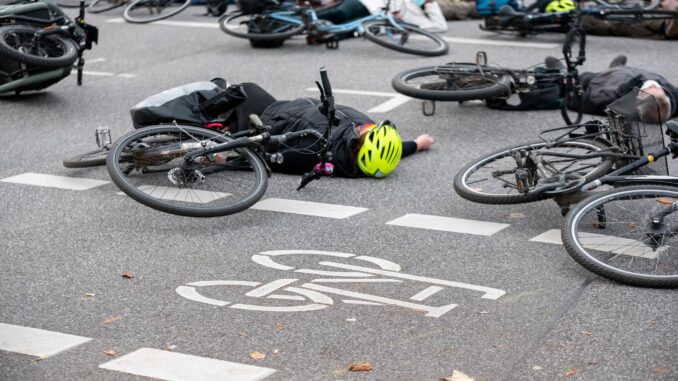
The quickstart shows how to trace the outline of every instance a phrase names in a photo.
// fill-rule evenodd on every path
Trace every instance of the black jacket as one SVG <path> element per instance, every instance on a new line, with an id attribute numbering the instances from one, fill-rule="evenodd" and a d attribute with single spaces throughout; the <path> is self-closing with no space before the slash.
<path id="1" fill-rule="evenodd" d="M 328 122 L 327 117 L 319 111 L 320 100 L 308 98 L 299 98 L 291 101 L 277 101 L 267 106 L 260 116 L 263 123 L 272 127 L 271 134 L 279 134 L 311 128 L 324 134 L 327 130 Z M 353 150 L 359 138 L 355 126 L 368 123 L 375 123 L 369 117 L 349 107 L 337 105 L 336 116 L 339 120 L 339 124 L 332 127 L 332 133 L 330 149 L 334 155 L 334 175 L 342 177 L 356 177 L 361 176 L 361 172 L 357 169 L 354 157 Z M 281 147 L 280 152 L 283 153 L 284 160 L 282 164 L 271 164 L 272 171 L 294 174 L 302 174 L 309 171 L 319 161 L 315 152 L 323 147 L 313 139 L 306 139 L 292 144 L 295 150 L 291 150 Z M 300 148 L 304 152 L 299 152 Z"/>
<path id="2" fill-rule="evenodd" d="M 677 99 L 678 101 L 678 87 L 673 86 L 665 77 L 642 69 L 625 66 L 617 66 L 598 73 L 583 73 L 580 78 L 584 92 L 582 99 L 582 112 L 591 114 L 604 115 L 605 108 L 610 104 L 635 88 L 641 87 L 643 83 L 648 80 L 653 80 L 658 82 L 664 89 L 671 102 L 671 109 L 674 116 L 678 114 Z M 570 104 L 571 109 L 577 106 Z"/>

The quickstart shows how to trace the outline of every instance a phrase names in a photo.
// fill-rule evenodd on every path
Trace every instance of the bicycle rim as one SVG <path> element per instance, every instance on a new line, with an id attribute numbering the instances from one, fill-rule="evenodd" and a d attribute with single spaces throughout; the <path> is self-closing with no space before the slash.
<path id="1" fill-rule="evenodd" d="M 95 0 L 87 8 L 88 12 L 95 14 L 111 10 L 118 7 L 122 6 L 126 4 L 126 0 Z"/>
<path id="2" fill-rule="evenodd" d="M 123 15 L 126 21 L 133 23 L 146 23 L 163 19 L 168 18 L 179 13 L 189 6 L 192 0 L 136 0 L 129 4 L 124 10 Z"/>
<path id="3" fill-rule="evenodd" d="M 510 204 L 537 201 L 549 198 L 549 193 L 536 193 L 526 194 L 519 191 L 516 179 L 517 164 L 513 157 L 513 153 L 531 153 L 534 162 L 542 169 L 525 168 L 528 172 L 529 185 L 531 189 L 564 174 L 574 174 L 584 176 L 590 181 L 607 173 L 612 165 L 612 159 L 599 157 L 586 159 L 579 159 L 551 156 L 547 153 L 565 153 L 577 155 L 582 155 L 600 151 L 606 148 L 602 143 L 588 140 L 578 140 L 574 141 L 564 141 L 553 147 L 547 147 L 548 143 L 542 142 L 531 143 L 508 148 L 501 150 L 472 162 L 459 171 L 454 181 L 454 188 L 460 196 L 471 201 L 489 204 Z"/>
<path id="4" fill-rule="evenodd" d="M 371 41 L 387 48 L 406 53 L 425 56 L 438 56 L 446 54 L 449 48 L 448 44 L 440 37 L 432 33 L 407 25 L 400 24 L 396 26 L 385 20 L 379 20 L 377 21 L 368 21 L 362 24 L 365 31 L 365 37 Z"/>
<path id="5" fill-rule="evenodd" d="M 445 101 L 459 101 L 506 96 L 511 94 L 511 81 L 509 76 L 501 69 L 467 63 L 451 63 L 441 66 L 417 68 L 401 72 L 393 78 L 392 85 L 396 91 L 409 96 L 421 99 Z"/>
<path id="6" fill-rule="evenodd" d="M 631 285 L 649 287 L 678 287 L 678 237 L 674 231 L 678 228 L 678 213 L 672 212 L 654 224 L 651 217 L 660 210 L 671 207 L 674 202 L 678 202 L 678 188 L 651 186 L 634 186 L 613 189 L 585 200 L 570 213 L 563 231 L 563 241 L 568 252 L 575 260 L 590 271 L 607 278 Z"/>
<path id="7" fill-rule="evenodd" d="M 291 23 L 286 21 L 275 19 L 266 15 L 234 14 L 236 15 L 226 15 L 219 20 L 219 24 L 222 31 L 230 35 L 241 38 L 245 38 L 256 41 L 265 41 L 286 39 L 302 32 L 306 27 L 300 19 L 298 23 Z"/>
<path id="8" fill-rule="evenodd" d="M 212 217 L 232 214 L 247 208 L 256 202 L 265 193 L 267 178 L 265 166 L 257 154 L 246 148 L 220 152 L 212 155 L 197 157 L 191 164 L 190 170 L 186 168 L 185 155 L 194 150 L 228 141 L 227 136 L 201 128 L 180 126 L 154 126 L 137 130 L 118 140 L 112 148 L 107 160 L 107 167 L 113 181 L 124 192 L 132 198 L 148 206 L 161 211 L 179 215 L 197 217 Z"/>

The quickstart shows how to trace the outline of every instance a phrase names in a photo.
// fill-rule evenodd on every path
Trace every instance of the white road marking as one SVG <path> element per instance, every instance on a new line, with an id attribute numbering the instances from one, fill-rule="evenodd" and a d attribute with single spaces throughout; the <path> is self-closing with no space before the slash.
<path id="1" fill-rule="evenodd" d="M 384 304 L 374 302 L 357 300 L 346 299 L 342 299 L 342 302 L 347 304 L 364 305 L 381 306 Z"/>
<path id="2" fill-rule="evenodd" d="M 409 298 L 412 300 L 418 301 L 422 301 L 435 294 L 442 290 L 443 290 L 443 288 L 438 286 L 431 286 L 427 288 L 418 293 L 411 297 Z"/>
<path id="3" fill-rule="evenodd" d="M 262 285 L 257 288 L 250 291 L 245 294 L 246 296 L 251 297 L 262 297 L 267 295 L 279 289 L 297 281 L 297 279 L 279 279 Z"/>
<path id="4" fill-rule="evenodd" d="M 263 380 L 275 372 L 273 369 L 225 361 L 185 354 L 160 350 L 151 348 L 142 348 L 99 366 L 100 368 L 168 381 L 252 381 Z"/>
<path id="5" fill-rule="evenodd" d="M 106 58 L 100 57 L 99 58 L 89 59 L 86 60 L 86 63 L 89 65 L 96 63 L 105 62 L 106 60 Z"/>
<path id="6" fill-rule="evenodd" d="M 620 254 L 649 259 L 655 259 L 663 250 L 668 249 L 668 246 L 661 247 L 655 250 L 640 241 L 607 235 L 583 232 L 585 233 L 580 233 L 580 242 L 585 248 L 599 251 L 608 252 L 615 254 Z M 552 229 L 533 238 L 529 241 L 562 245 L 561 232 L 559 229 Z"/>
<path id="7" fill-rule="evenodd" d="M 353 279 L 331 278 L 320 278 L 310 281 L 313 283 L 401 283 L 401 280 L 393 279 L 377 279 L 373 278 L 359 279 Z"/>
<path id="8" fill-rule="evenodd" d="M 109 181 L 96 180 L 80 178 L 59 176 L 35 173 L 25 173 L 22 174 L 2 179 L 0 181 L 4 182 L 54 188 L 81 191 L 101 186 L 109 183 Z"/>
<path id="9" fill-rule="evenodd" d="M 343 219 L 369 210 L 364 208 L 341 205 L 302 201 L 274 198 L 270 198 L 259 202 L 252 206 L 251 209 L 290 213 L 304 215 L 332 218 L 339 219 Z"/>
<path id="10" fill-rule="evenodd" d="M 34 356 L 45 357 L 51 356 L 79 345 L 91 340 L 90 338 L 33 328 L 0 323 L 0 350 L 12 352 Z"/>
<path id="11" fill-rule="evenodd" d="M 110 72 L 103 72 L 87 71 L 83 71 L 83 75 L 98 76 L 112 77 L 115 76 L 125 78 L 134 78 L 137 76 L 134 74 L 128 74 L 124 73 L 118 74 Z"/>
<path id="12" fill-rule="evenodd" d="M 412 98 L 406 96 L 398 93 L 353 90 L 341 89 L 333 89 L 333 93 L 345 94 L 360 95 L 382 97 L 387 97 L 391 99 L 368 110 L 367 113 L 386 113 L 410 101 Z M 306 91 L 313 91 L 317 92 L 318 88 L 307 88 Z"/>
<path id="13" fill-rule="evenodd" d="M 451 43 L 474 44 L 485 45 L 504 46 L 513 47 L 530 48 L 553 49 L 558 48 L 562 45 L 551 43 L 525 42 L 519 41 L 506 41 L 486 39 L 479 39 L 456 37 L 451 37 L 443 36 L 444 40 Z"/>
<path id="14" fill-rule="evenodd" d="M 215 29 L 219 28 L 219 23 L 193 22 L 177 21 L 165 20 L 161 20 L 153 22 L 143 25 L 159 25 L 180 27 L 199 28 L 204 28 Z M 125 20 L 122 18 L 112 18 L 105 21 L 108 23 L 125 23 Z"/>
<path id="15" fill-rule="evenodd" d="M 510 226 L 509 224 L 480 221 L 428 215 L 414 214 L 407 214 L 385 224 L 392 225 L 451 232 L 488 236 L 490 236 Z"/>

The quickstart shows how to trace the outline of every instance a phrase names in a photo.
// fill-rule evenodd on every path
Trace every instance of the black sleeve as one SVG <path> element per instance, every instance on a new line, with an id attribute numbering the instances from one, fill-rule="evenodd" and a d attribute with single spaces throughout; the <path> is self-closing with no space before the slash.
<path id="1" fill-rule="evenodd" d="M 416 152 L 417 146 L 415 141 L 403 141 L 402 144 L 402 156 L 400 157 L 405 157 L 410 155 Z"/>

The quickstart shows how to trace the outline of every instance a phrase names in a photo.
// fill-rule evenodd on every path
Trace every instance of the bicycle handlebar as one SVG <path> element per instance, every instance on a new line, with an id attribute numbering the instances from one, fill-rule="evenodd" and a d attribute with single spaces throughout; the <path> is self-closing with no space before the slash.
<path id="1" fill-rule="evenodd" d="M 332 90 L 329 80 L 326 67 L 321 67 L 320 70 L 321 81 L 323 89 L 324 89 L 325 95 L 328 99 L 333 97 Z"/>
<path id="2" fill-rule="evenodd" d="M 586 39 L 586 35 L 585 31 L 581 28 L 573 28 L 567 33 L 563 47 L 563 55 L 566 61 L 568 69 L 571 69 L 575 67 L 583 64 L 586 58 L 585 53 Z M 579 46 L 577 55 L 576 60 L 572 61 L 572 46 L 577 41 Z"/>

